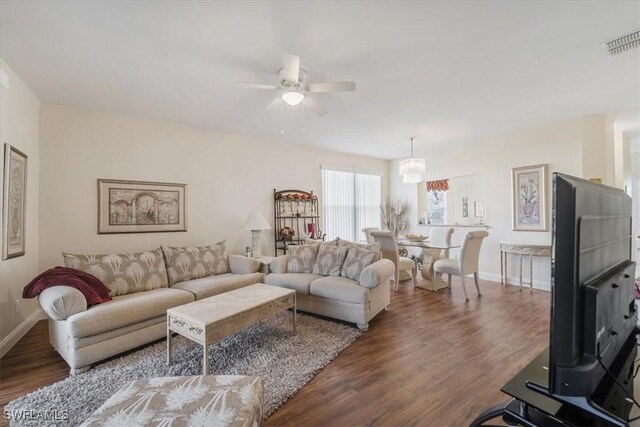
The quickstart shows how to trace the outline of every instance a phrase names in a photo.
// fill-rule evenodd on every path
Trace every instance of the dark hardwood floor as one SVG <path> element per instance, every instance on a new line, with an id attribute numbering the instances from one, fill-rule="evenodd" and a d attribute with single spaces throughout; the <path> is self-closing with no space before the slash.
<path id="1" fill-rule="evenodd" d="M 405 281 L 397 294 L 392 292 L 391 306 L 372 321 L 369 330 L 319 373 L 266 421 L 266 426 L 301 425 L 309 426 L 346 425 L 401 425 L 464 426 L 485 408 L 507 399 L 498 389 L 547 345 L 550 293 L 481 281 L 482 298 L 476 298 L 475 289 L 468 285 L 471 300 L 466 303 L 459 282 L 454 279 L 453 288 L 434 293 L 415 288 Z M 0 407 L 19 396 L 65 378 L 69 368 L 48 343 L 47 323 L 42 320 L 0 361 Z"/>

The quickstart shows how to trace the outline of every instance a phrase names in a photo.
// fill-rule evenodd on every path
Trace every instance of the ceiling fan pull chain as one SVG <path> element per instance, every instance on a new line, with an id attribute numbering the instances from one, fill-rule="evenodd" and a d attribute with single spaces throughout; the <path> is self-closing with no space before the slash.
<path id="1" fill-rule="evenodd" d="M 280 130 L 281 134 L 283 134 L 285 133 L 284 128 L 284 119 L 283 104 L 284 104 L 281 100 L 280 107 Z"/>

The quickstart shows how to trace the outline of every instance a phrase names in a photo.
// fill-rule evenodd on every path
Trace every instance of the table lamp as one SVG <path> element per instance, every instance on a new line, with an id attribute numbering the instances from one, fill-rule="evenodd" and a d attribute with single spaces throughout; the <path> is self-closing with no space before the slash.
<path id="1" fill-rule="evenodd" d="M 258 258 L 262 256 L 261 251 L 261 247 L 260 236 L 261 230 L 268 230 L 272 228 L 264 217 L 260 212 L 256 211 L 251 213 L 248 217 L 243 226 L 243 230 L 252 231 L 251 253 L 251 257 Z"/>

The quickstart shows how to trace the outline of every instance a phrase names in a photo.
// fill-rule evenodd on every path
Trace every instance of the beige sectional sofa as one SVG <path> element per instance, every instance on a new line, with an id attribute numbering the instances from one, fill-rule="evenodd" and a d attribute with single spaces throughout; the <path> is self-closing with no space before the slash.
<path id="1" fill-rule="evenodd" d="M 64 254 L 66 266 L 96 274 L 110 289 L 113 297 L 111 301 L 87 308 L 87 303 L 81 292 L 74 288 L 63 286 L 48 288 L 39 295 L 40 304 L 49 317 L 50 342 L 70 366 L 72 374 L 88 369 L 94 363 L 166 336 L 166 310 L 173 307 L 263 281 L 263 274 L 258 272 L 260 265 L 255 259 L 237 255 L 227 255 L 223 241 L 216 245 L 202 248 L 164 248 L 136 254 L 104 255 L 78 255 Z"/>
<path id="2" fill-rule="evenodd" d="M 300 310 L 349 322 L 354 323 L 362 330 L 368 330 L 370 320 L 387 307 L 390 303 L 390 281 L 395 269 L 391 261 L 382 258 L 373 262 L 361 270 L 356 279 L 344 277 L 343 269 L 338 275 L 316 274 L 305 272 L 292 272 L 289 265 L 292 261 L 291 255 L 283 255 L 273 259 L 270 265 L 272 273 L 266 276 L 265 283 L 271 285 L 296 290 L 297 308 Z M 334 241 L 322 245 L 345 245 Z M 352 244 L 347 242 L 345 246 L 366 246 Z"/>

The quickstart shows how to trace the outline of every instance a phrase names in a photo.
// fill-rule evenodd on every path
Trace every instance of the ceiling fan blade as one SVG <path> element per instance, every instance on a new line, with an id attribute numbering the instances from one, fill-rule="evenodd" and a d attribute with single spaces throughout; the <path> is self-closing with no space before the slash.
<path id="1" fill-rule="evenodd" d="M 265 110 L 271 110 L 275 108 L 276 107 L 280 107 L 283 101 L 281 97 L 282 96 L 279 96 L 277 97 L 265 107 Z"/>
<path id="2" fill-rule="evenodd" d="M 273 90 L 278 89 L 278 87 L 274 85 L 258 84 L 250 83 L 238 82 L 234 82 L 234 84 L 240 86 L 250 88 L 260 89 Z"/>
<path id="3" fill-rule="evenodd" d="M 303 101 L 304 105 L 308 108 L 315 114 L 319 116 L 323 116 L 327 114 L 327 110 L 319 104 L 319 103 L 309 96 L 306 96 Z"/>
<path id="4" fill-rule="evenodd" d="M 355 82 L 351 81 L 343 81 L 341 82 L 313 83 L 309 85 L 309 92 L 313 93 L 324 92 L 349 91 L 356 91 L 356 86 Z"/>
<path id="5" fill-rule="evenodd" d="M 284 70 L 283 75 L 286 80 L 292 83 L 297 84 L 299 79 L 300 61 L 300 57 L 294 55 L 284 53 L 283 58 Z"/>

